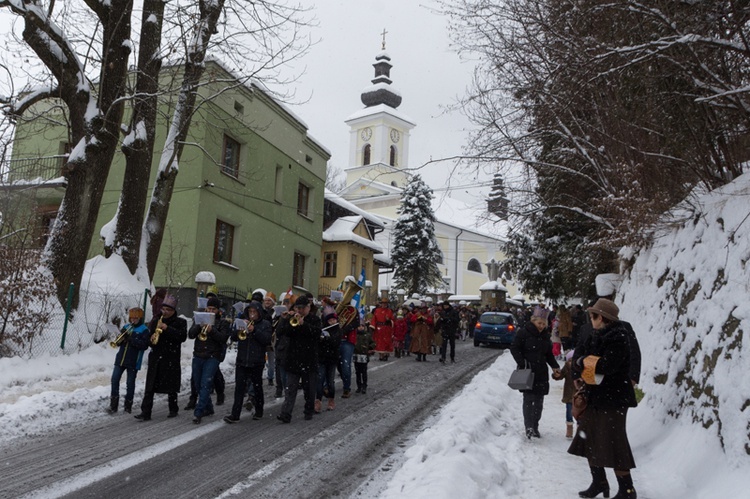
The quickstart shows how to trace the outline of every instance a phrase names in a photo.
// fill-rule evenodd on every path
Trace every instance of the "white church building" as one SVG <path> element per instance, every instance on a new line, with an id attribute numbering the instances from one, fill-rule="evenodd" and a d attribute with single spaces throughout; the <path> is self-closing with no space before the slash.
<path id="1" fill-rule="evenodd" d="M 343 198 L 360 208 L 379 217 L 386 228 L 375 239 L 385 250 L 379 278 L 379 292 L 387 291 L 394 295 L 398 290 L 391 289 L 394 278 L 393 270 L 386 267 L 393 247 L 392 231 L 398 216 L 402 190 L 409 181 L 409 149 L 412 129 L 417 126 L 415 121 L 397 109 L 403 98 L 393 87 L 390 77 L 391 59 L 384 50 L 375 57 L 375 76 L 371 85 L 362 90 L 361 99 L 365 107 L 355 112 L 344 121 L 350 127 L 350 141 L 348 165 L 346 169 L 346 187 L 339 193 Z M 462 202 L 447 197 L 433 199 L 433 209 L 436 215 L 435 234 L 443 256 L 438 265 L 443 275 L 443 288 L 434 290 L 436 294 L 457 301 L 463 300 L 470 301 L 478 300 L 481 288 L 488 283 L 488 265 L 506 259 L 500 248 L 503 240 L 477 227 L 479 213 Z M 499 291 L 506 287 L 508 298 L 518 294 L 517 284 L 505 276 L 497 284 Z M 424 172 L 422 177 L 430 183 Z"/>

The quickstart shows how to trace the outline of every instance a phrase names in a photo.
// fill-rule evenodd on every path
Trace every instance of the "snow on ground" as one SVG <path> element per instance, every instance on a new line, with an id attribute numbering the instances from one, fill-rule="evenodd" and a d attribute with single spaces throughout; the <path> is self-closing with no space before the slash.
<path id="1" fill-rule="evenodd" d="M 565 453 L 570 441 L 565 438 L 564 404 L 560 402 L 563 382 L 552 382 L 552 391 L 546 399 L 541 428 L 542 438 L 529 441 L 523 435 L 520 394 L 507 387 L 506 382 L 515 364 L 508 354 L 502 354 L 493 365 L 479 374 L 431 420 L 429 427 L 415 437 L 413 445 L 405 451 L 400 468 L 392 474 L 380 497 L 481 498 L 502 498 L 575 497 L 577 491 L 587 487 L 590 481 L 585 460 Z M 26 360 L 0 358 L 0 412 L 4 425 L 0 442 L 7 443 L 25 436 L 38 436 L 57 431 L 65 424 L 109 417 L 104 412 L 109 394 L 109 382 L 114 350 L 98 344 L 77 355 Z M 629 433 L 638 468 L 632 472 L 640 498 L 683 498 L 746 497 L 750 482 L 746 460 L 734 460 L 724 455 L 709 431 L 687 421 L 674 421 L 665 426 L 657 422 L 646 403 L 630 412 Z M 136 406 L 141 398 L 145 373 L 141 372 L 137 381 Z M 222 369 L 228 379 L 232 379 L 233 363 L 224 361 Z M 190 359 L 192 344 L 183 349 L 183 366 Z M 609 477 L 615 494 L 615 480 L 610 470 Z M 188 370 L 183 369 L 183 383 L 187 383 Z"/>

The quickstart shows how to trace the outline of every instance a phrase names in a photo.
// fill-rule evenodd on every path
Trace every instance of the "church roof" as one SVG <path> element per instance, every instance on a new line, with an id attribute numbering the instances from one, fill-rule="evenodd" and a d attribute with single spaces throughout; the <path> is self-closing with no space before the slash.
<path id="1" fill-rule="evenodd" d="M 372 116 L 381 113 L 389 115 L 413 127 L 417 125 L 412 119 L 405 114 L 385 104 L 380 104 L 372 107 L 367 107 L 355 112 L 346 119 L 345 123 Z"/>
<path id="2" fill-rule="evenodd" d="M 386 105 L 395 109 L 401 104 L 402 98 L 400 94 L 391 86 L 390 71 L 392 65 L 390 62 L 390 57 L 384 50 L 375 56 L 376 62 L 372 65 L 375 69 L 375 77 L 371 81 L 373 85 L 364 89 L 361 95 L 361 101 L 367 107 L 371 107 L 381 105 Z"/>

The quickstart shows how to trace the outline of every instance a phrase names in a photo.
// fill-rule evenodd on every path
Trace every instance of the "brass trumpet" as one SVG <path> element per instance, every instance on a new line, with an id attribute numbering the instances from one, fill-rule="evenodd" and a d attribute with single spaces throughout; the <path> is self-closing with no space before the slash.
<path id="1" fill-rule="evenodd" d="M 200 334 L 199 332 L 198 339 L 201 341 L 206 341 L 208 337 L 207 328 L 208 330 L 209 325 L 207 324 L 202 327 Z"/>
<path id="2" fill-rule="evenodd" d="M 247 328 L 240 331 L 239 331 L 237 336 L 240 341 L 242 341 L 246 340 L 248 335 L 248 331 Z M 251 320 L 250 320 L 247 327 L 253 326 L 255 321 Z"/>
<path id="3" fill-rule="evenodd" d="M 295 314 L 290 320 L 289 323 L 291 327 L 298 327 L 300 324 L 300 318 L 299 314 Z"/>
<path id="4" fill-rule="evenodd" d="M 160 316 L 157 322 L 157 326 L 151 338 L 151 341 L 152 345 L 157 345 L 160 336 L 163 331 L 162 329 L 158 327 L 159 323 L 161 323 L 163 316 L 164 315 Z"/>
<path id="5" fill-rule="evenodd" d="M 119 334 L 114 341 L 110 342 L 110 345 L 113 349 L 118 347 L 127 340 L 130 335 L 132 331 L 132 326 L 128 326 L 127 329 Z"/>

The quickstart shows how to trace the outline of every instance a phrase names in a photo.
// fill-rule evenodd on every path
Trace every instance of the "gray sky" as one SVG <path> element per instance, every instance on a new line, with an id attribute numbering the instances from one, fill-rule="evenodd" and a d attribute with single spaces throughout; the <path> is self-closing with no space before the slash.
<path id="1" fill-rule="evenodd" d="M 418 126 L 412 131 L 409 166 L 413 168 L 430 160 L 461 154 L 470 125 L 467 119 L 457 111 L 446 113 L 446 107 L 452 105 L 465 91 L 471 80 L 473 65 L 469 62 L 462 63 L 457 55 L 449 46 L 446 18 L 430 11 L 429 7 L 436 7 L 434 0 L 318 0 L 313 11 L 319 25 L 312 35 L 321 40 L 299 64 L 306 68 L 297 85 L 297 99 L 309 99 L 307 103 L 292 108 L 309 126 L 311 134 L 332 152 L 331 164 L 341 169 L 348 166 L 349 129 L 343 121 L 354 112 L 364 107 L 360 100 L 360 94 L 374 76 L 373 64 L 376 54 L 381 51 L 382 30 L 386 30 L 386 51 L 391 56 L 393 85 L 403 97 L 399 110 L 410 117 Z M 440 188 L 444 183 L 454 162 L 430 165 L 423 176 L 433 188 Z M 453 178 L 452 184 L 468 184 L 473 178 L 464 174 L 460 180 Z M 472 195 L 478 195 L 478 189 L 470 189 Z"/>

